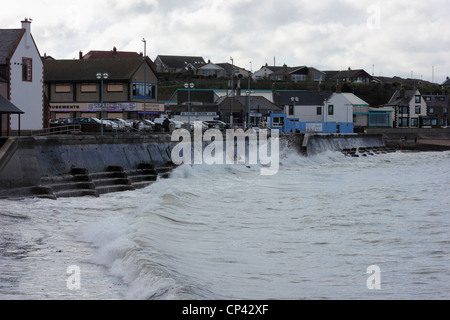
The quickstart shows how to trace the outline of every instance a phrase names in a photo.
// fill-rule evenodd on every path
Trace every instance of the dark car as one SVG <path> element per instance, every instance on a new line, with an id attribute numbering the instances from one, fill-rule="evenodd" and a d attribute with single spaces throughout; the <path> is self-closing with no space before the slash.
<path id="1" fill-rule="evenodd" d="M 59 124 L 71 124 L 72 122 L 71 118 L 60 118 L 54 123 Z"/>

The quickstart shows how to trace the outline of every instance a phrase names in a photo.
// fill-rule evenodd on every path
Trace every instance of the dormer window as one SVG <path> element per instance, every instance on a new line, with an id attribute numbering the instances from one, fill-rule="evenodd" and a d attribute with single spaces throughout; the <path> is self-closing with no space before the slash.
<path id="1" fill-rule="evenodd" d="M 22 58 L 22 81 L 32 82 L 32 59 L 30 58 Z"/>

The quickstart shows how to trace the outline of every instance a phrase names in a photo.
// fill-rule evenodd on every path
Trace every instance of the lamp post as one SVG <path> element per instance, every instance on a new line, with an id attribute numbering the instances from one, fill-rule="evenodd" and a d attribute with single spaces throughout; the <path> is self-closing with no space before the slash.
<path id="1" fill-rule="evenodd" d="M 144 109 L 144 118 L 145 120 L 147 116 L 146 111 L 146 103 L 147 91 L 146 74 L 146 66 L 144 63 Z M 142 40 L 142 41 L 144 44 L 144 60 L 142 61 L 146 62 L 146 41 L 144 37 Z"/>
<path id="2" fill-rule="evenodd" d="M 250 128 L 252 127 L 251 118 L 251 94 L 255 92 L 253 91 L 248 90 L 248 91 L 245 92 L 248 94 L 248 126 L 246 127 Z"/>
<path id="3" fill-rule="evenodd" d="M 230 125 L 231 129 L 233 126 L 233 121 L 234 123 L 233 118 L 234 100 L 235 93 L 234 88 L 234 60 L 231 56 L 230 58 L 231 62 L 232 62 L 231 71 L 231 87 L 232 93 L 231 108 Z"/>
<path id="4" fill-rule="evenodd" d="M 105 72 L 105 73 L 98 72 L 96 75 L 97 79 L 101 80 L 101 117 L 101 134 L 103 137 L 103 81 L 104 79 L 108 79 L 109 75 L 109 74 Z"/>
<path id="5" fill-rule="evenodd" d="M 194 88 L 194 83 L 185 83 L 184 85 L 185 87 L 188 91 L 188 128 L 189 132 L 191 132 L 190 121 L 191 108 L 190 95 L 190 90 Z"/>

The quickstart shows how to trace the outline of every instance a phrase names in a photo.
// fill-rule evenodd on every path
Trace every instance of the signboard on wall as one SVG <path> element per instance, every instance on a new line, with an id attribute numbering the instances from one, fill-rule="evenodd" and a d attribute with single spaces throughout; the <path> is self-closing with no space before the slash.
<path id="1" fill-rule="evenodd" d="M 137 104 L 134 102 L 123 102 L 111 103 L 107 102 L 109 103 L 103 103 L 103 111 L 136 111 L 137 109 Z M 101 103 L 88 103 L 87 106 L 87 111 L 101 111 L 102 109 Z"/>
<path id="2" fill-rule="evenodd" d="M 306 132 L 322 132 L 323 130 L 323 124 L 321 123 L 306 123 Z"/>

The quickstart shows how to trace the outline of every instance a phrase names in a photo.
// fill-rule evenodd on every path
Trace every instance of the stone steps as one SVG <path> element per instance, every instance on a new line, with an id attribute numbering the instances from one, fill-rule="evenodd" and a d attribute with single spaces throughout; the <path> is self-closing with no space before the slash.
<path id="1" fill-rule="evenodd" d="M 342 153 L 350 157 L 363 157 L 372 156 L 380 154 L 385 154 L 393 152 L 395 152 L 396 151 L 392 149 L 387 147 L 363 147 L 359 148 L 350 148 L 341 150 Z"/>
<path id="2" fill-rule="evenodd" d="M 33 194 L 41 198 L 57 199 L 67 197 L 76 197 L 91 196 L 98 197 L 102 194 L 134 190 L 144 188 L 155 182 L 159 177 L 163 178 L 167 178 L 173 168 L 170 163 L 167 166 L 155 168 L 153 164 L 147 163 L 142 163 L 134 170 L 129 170 L 125 171 L 122 167 L 116 166 L 108 166 L 104 172 L 89 173 L 86 168 L 72 168 L 69 174 L 41 178 L 40 186 L 33 188 Z"/>

